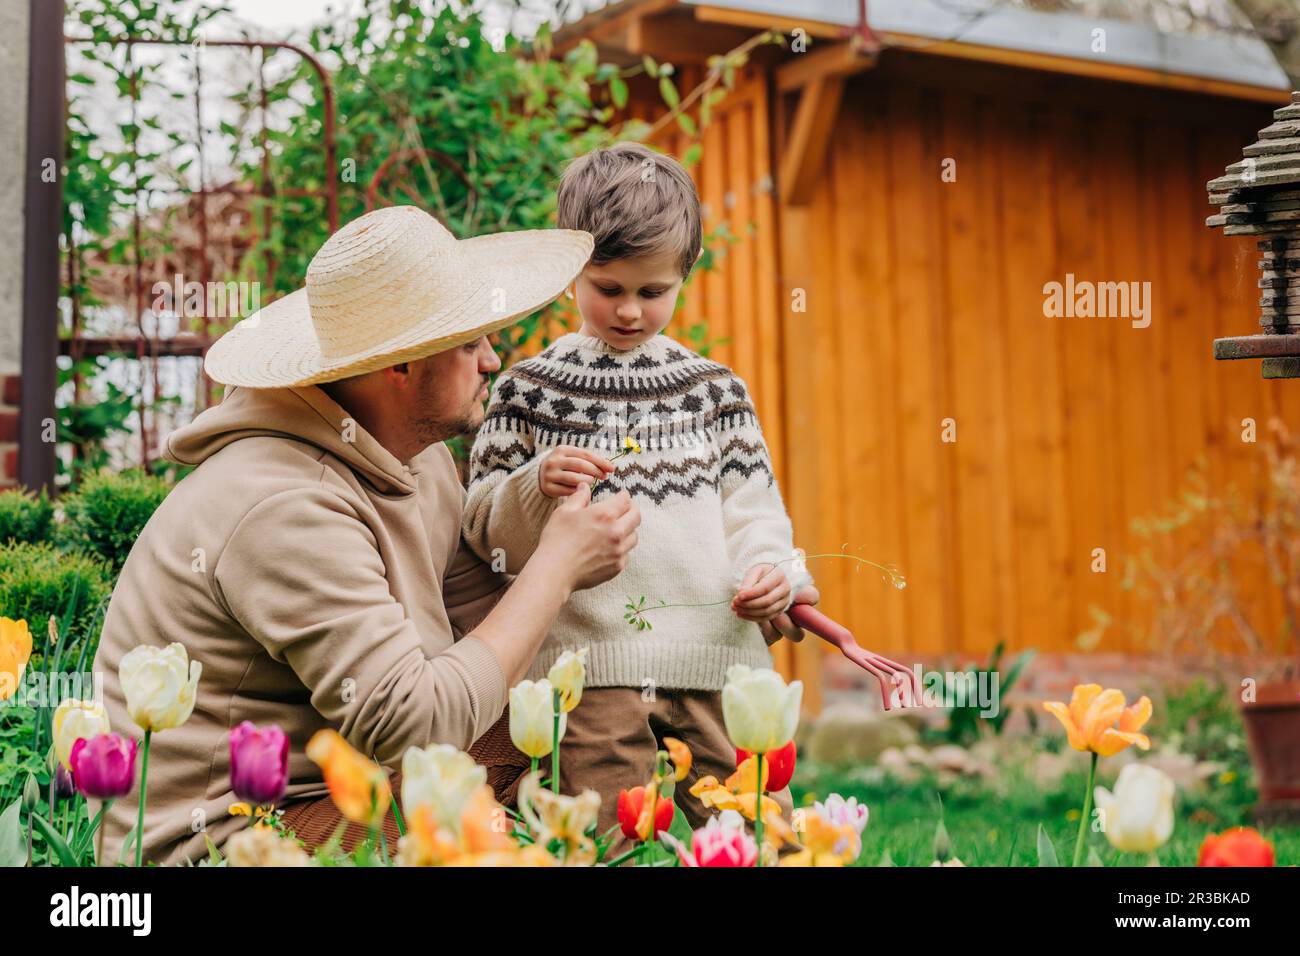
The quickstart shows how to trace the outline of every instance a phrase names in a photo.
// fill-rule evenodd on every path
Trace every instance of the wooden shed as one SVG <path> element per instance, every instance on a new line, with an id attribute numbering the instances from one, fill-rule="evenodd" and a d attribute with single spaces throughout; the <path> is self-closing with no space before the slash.
<path id="1" fill-rule="evenodd" d="M 1248 495 L 1264 481 L 1263 434 L 1270 417 L 1298 420 L 1300 392 L 1261 378 L 1255 363 L 1214 363 L 1212 339 L 1256 330 L 1255 245 L 1207 230 L 1206 181 L 1221 173 L 1289 98 L 1286 78 L 1260 41 L 1242 35 L 1168 36 L 1144 25 L 1003 8 L 973 18 L 932 0 L 712 0 L 623 0 L 558 32 L 561 47 L 589 36 L 608 60 L 634 64 L 645 54 L 674 64 L 683 91 L 702 80 L 709 60 L 769 27 L 786 33 L 787 45 L 757 55 L 704 131 L 697 177 L 709 232 L 725 222 L 739 239 L 718 270 L 693 279 L 677 328 L 706 318 L 715 358 L 734 367 L 751 384 L 800 546 L 810 554 L 842 550 L 902 569 L 908 584 L 902 592 L 840 558 L 810 560 L 826 609 L 875 649 L 911 660 L 945 654 L 983 659 L 997 643 L 1065 652 L 1094 624 L 1093 607 L 1136 621 L 1149 611 L 1121 581 L 1123 560 L 1140 546 L 1131 522 L 1172 502 L 1199 455 L 1214 488 L 1237 487 Z M 1258 566 L 1239 567 L 1260 632 L 1280 628 L 1280 600 Z M 812 640 L 780 652 L 781 669 L 805 680 L 815 709 L 823 646 Z M 629 113 L 653 120 L 667 110 L 651 82 L 632 85 Z M 1111 652 L 1142 652 L 1118 626 L 1097 646 Z M 681 156 L 691 141 L 674 123 L 657 142 Z M 1113 293 L 1095 301 L 1091 316 L 1075 296 L 1087 284 Z M 1244 419 L 1258 422 L 1260 442 L 1242 441 Z M 1054 315 L 1051 283 L 1059 283 L 1067 306 Z M 1124 311 L 1114 306 L 1118 282 L 1133 294 Z M 809 40 L 803 53 L 790 49 L 797 29 Z"/>

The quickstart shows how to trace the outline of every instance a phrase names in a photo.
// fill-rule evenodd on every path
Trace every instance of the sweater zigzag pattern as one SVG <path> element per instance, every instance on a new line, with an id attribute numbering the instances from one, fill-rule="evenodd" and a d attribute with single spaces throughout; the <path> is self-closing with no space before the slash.
<path id="1" fill-rule="evenodd" d="M 563 650 L 589 646 L 588 685 L 720 690 L 731 663 L 770 668 L 771 658 L 757 625 L 735 617 L 728 602 L 750 568 L 762 562 L 779 563 L 795 591 L 812 579 L 794 566 L 792 533 L 747 385 L 735 373 L 661 334 L 631 350 L 617 350 L 597 337 L 569 332 L 534 357 L 519 362 L 499 376 L 470 458 L 470 480 L 463 529 L 468 545 L 485 560 L 505 559 L 505 570 L 517 574 L 532 553 L 550 513 L 560 503 L 540 493 L 539 468 L 546 455 L 558 445 L 581 447 L 611 458 L 631 436 L 642 450 L 617 459 L 614 472 L 594 488 L 593 502 L 626 490 L 642 509 L 637 543 L 622 574 L 600 586 L 575 593 L 557 618 L 528 675 L 539 680 Z M 653 628 L 640 632 L 624 619 L 626 603 L 644 596 L 649 608 L 660 602 L 709 606 L 670 608 L 646 616 Z"/>

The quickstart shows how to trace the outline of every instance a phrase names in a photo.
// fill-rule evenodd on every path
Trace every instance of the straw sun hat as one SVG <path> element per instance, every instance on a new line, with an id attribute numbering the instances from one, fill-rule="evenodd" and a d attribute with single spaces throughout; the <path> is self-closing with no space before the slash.
<path id="1" fill-rule="evenodd" d="M 245 318 L 210 347 L 205 362 L 206 374 L 221 384 L 259 388 L 296 387 L 336 380 L 438 353 L 509 325 L 552 302 L 580 272 L 592 252 L 593 238 L 584 231 L 551 229 L 518 231 L 457 240 L 441 223 L 423 210 L 409 205 L 378 209 L 353 220 L 328 239 L 309 262 L 304 286 Z"/>

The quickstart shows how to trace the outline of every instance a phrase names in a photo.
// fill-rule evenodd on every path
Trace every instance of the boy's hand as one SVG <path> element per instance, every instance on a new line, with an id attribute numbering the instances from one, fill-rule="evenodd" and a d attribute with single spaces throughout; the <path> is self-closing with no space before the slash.
<path id="1" fill-rule="evenodd" d="M 781 613 L 790 597 L 790 583 L 781 569 L 772 563 L 762 563 L 750 568 L 731 604 L 733 612 L 743 619 L 760 623 L 769 621 Z"/>
<path id="2" fill-rule="evenodd" d="M 564 498 L 574 493 L 580 484 L 593 485 L 596 480 L 606 478 L 615 468 L 606 458 L 581 448 L 561 445 L 550 451 L 539 468 L 539 481 L 542 493 L 550 498 Z"/>

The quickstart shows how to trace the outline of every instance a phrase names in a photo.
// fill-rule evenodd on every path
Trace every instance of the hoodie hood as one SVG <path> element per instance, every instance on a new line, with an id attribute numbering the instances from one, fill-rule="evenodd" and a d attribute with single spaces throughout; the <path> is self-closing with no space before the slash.
<path id="1" fill-rule="evenodd" d="M 190 424 L 173 432 L 167 439 L 166 458 L 182 465 L 197 465 L 234 442 L 247 438 L 272 436 L 298 441 L 318 448 L 347 464 L 359 477 L 381 494 L 411 494 L 417 489 L 414 473 L 349 417 L 347 412 L 316 386 L 274 389 L 230 388 L 220 404 L 201 413 Z"/>

